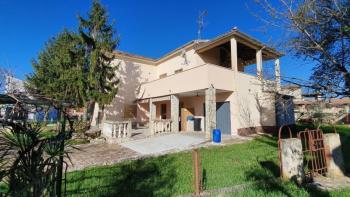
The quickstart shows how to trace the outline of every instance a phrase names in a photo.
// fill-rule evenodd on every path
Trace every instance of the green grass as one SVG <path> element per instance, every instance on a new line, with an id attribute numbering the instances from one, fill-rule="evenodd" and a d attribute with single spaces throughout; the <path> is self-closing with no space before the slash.
<path id="1" fill-rule="evenodd" d="M 238 144 L 221 147 L 202 148 L 200 151 L 202 160 L 204 190 L 210 190 L 244 184 L 250 185 L 243 190 L 232 194 L 225 194 L 229 196 L 305 196 L 350 196 L 350 189 L 328 193 L 322 193 L 315 191 L 309 190 L 303 187 L 299 187 L 291 182 L 283 182 L 278 179 L 279 174 L 277 145 L 276 138 L 262 137 L 243 144 Z M 190 151 L 152 158 L 149 158 L 141 160 L 124 162 L 113 166 L 97 167 L 75 172 L 68 173 L 67 182 L 67 192 L 68 196 L 176 196 L 193 192 L 192 165 L 192 156 Z M 350 135 L 350 129 L 341 127 L 343 130 L 339 132 L 347 143 Z M 350 142 L 343 146 L 344 151 L 349 150 Z M 346 157 L 346 166 L 349 167 L 349 161 Z"/>

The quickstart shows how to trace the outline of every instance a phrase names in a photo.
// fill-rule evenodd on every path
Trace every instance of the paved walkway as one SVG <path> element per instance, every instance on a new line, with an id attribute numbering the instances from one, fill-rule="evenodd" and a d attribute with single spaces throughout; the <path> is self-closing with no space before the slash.
<path id="1" fill-rule="evenodd" d="M 191 135 L 178 133 L 174 133 L 155 137 L 142 139 L 126 142 L 121 144 L 121 146 L 128 148 L 142 155 L 151 155 L 162 154 L 164 153 L 178 151 L 190 149 L 199 144 L 206 142 L 204 135 Z"/>
<path id="2" fill-rule="evenodd" d="M 139 154 L 132 150 L 123 147 L 117 144 L 110 144 L 102 143 L 100 144 L 84 144 L 75 146 L 80 150 L 73 150 L 70 156 L 72 164 L 68 161 L 66 162 L 69 164 L 68 171 L 80 170 L 89 167 L 96 166 L 109 165 L 123 161 L 128 159 L 137 158 Z"/>

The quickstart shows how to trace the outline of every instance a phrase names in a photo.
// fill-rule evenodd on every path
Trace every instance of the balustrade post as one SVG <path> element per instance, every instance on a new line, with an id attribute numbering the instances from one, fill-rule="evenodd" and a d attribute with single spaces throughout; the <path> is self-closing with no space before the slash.
<path id="1" fill-rule="evenodd" d="M 122 137 L 121 136 L 121 126 L 122 126 L 119 122 L 118 127 L 118 138 Z"/>
<path id="2" fill-rule="evenodd" d="M 128 124 L 127 131 L 127 137 L 129 137 L 130 139 L 131 135 L 132 127 L 132 123 L 130 119 L 127 124 Z"/>
<path id="3" fill-rule="evenodd" d="M 126 136 L 127 128 L 127 124 L 125 121 L 123 124 L 123 133 L 122 137 L 125 138 Z"/>
<path id="4" fill-rule="evenodd" d="M 111 133 L 110 134 L 113 139 L 114 133 L 114 124 L 111 124 Z"/>

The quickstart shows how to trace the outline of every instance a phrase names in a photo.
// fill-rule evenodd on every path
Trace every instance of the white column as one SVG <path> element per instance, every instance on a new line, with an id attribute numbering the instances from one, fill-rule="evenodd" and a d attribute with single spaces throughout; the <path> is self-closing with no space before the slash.
<path id="1" fill-rule="evenodd" d="M 263 65 L 262 61 L 263 63 L 262 54 L 262 49 L 258 50 L 256 53 L 256 57 L 257 71 L 257 75 L 258 79 L 262 80 L 263 79 L 263 75 L 262 73 L 263 69 Z"/>
<path id="2" fill-rule="evenodd" d="M 149 128 L 152 136 L 153 134 L 154 136 L 154 131 L 153 133 L 155 125 L 153 123 L 154 119 L 155 121 L 156 113 L 156 106 L 153 102 L 151 97 L 149 100 Z"/>
<path id="3" fill-rule="evenodd" d="M 170 98 L 171 100 L 171 121 L 172 119 L 171 127 L 171 131 L 174 132 L 178 132 L 179 130 L 179 98 L 177 96 L 173 95 L 172 94 Z"/>
<path id="4" fill-rule="evenodd" d="M 235 38 L 231 38 L 230 42 L 231 50 L 231 66 L 234 71 L 238 71 L 238 57 L 237 44 L 237 40 Z"/>
<path id="5" fill-rule="evenodd" d="M 276 90 L 279 91 L 281 90 L 281 83 L 280 68 L 280 61 L 281 60 L 277 59 L 275 61 L 275 76 Z"/>

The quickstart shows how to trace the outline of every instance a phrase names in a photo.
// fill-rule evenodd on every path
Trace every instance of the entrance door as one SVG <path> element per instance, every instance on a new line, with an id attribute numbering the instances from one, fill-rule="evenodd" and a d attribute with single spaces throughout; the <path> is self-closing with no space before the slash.
<path id="1" fill-rule="evenodd" d="M 221 130 L 222 134 L 231 134 L 231 128 L 230 109 L 230 102 L 217 102 L 216 105 L 216 128 Z"/>
<path id="2" fill-rule="evenodd" d="M 167 117 L 167 105 L 165 104 L 161 104 L 161 110 L 160 111 L 161 115 L 161 119 L 166 119 Z"/>
<path id="3" fill-rule="evenodd" d="M 194 109 L 192 108 L 181 108 L 181 129 L 182 131 L 186 131 L 187 125 L 187 117 L 189 116 L 193 116 L 194 112 Z"/>

